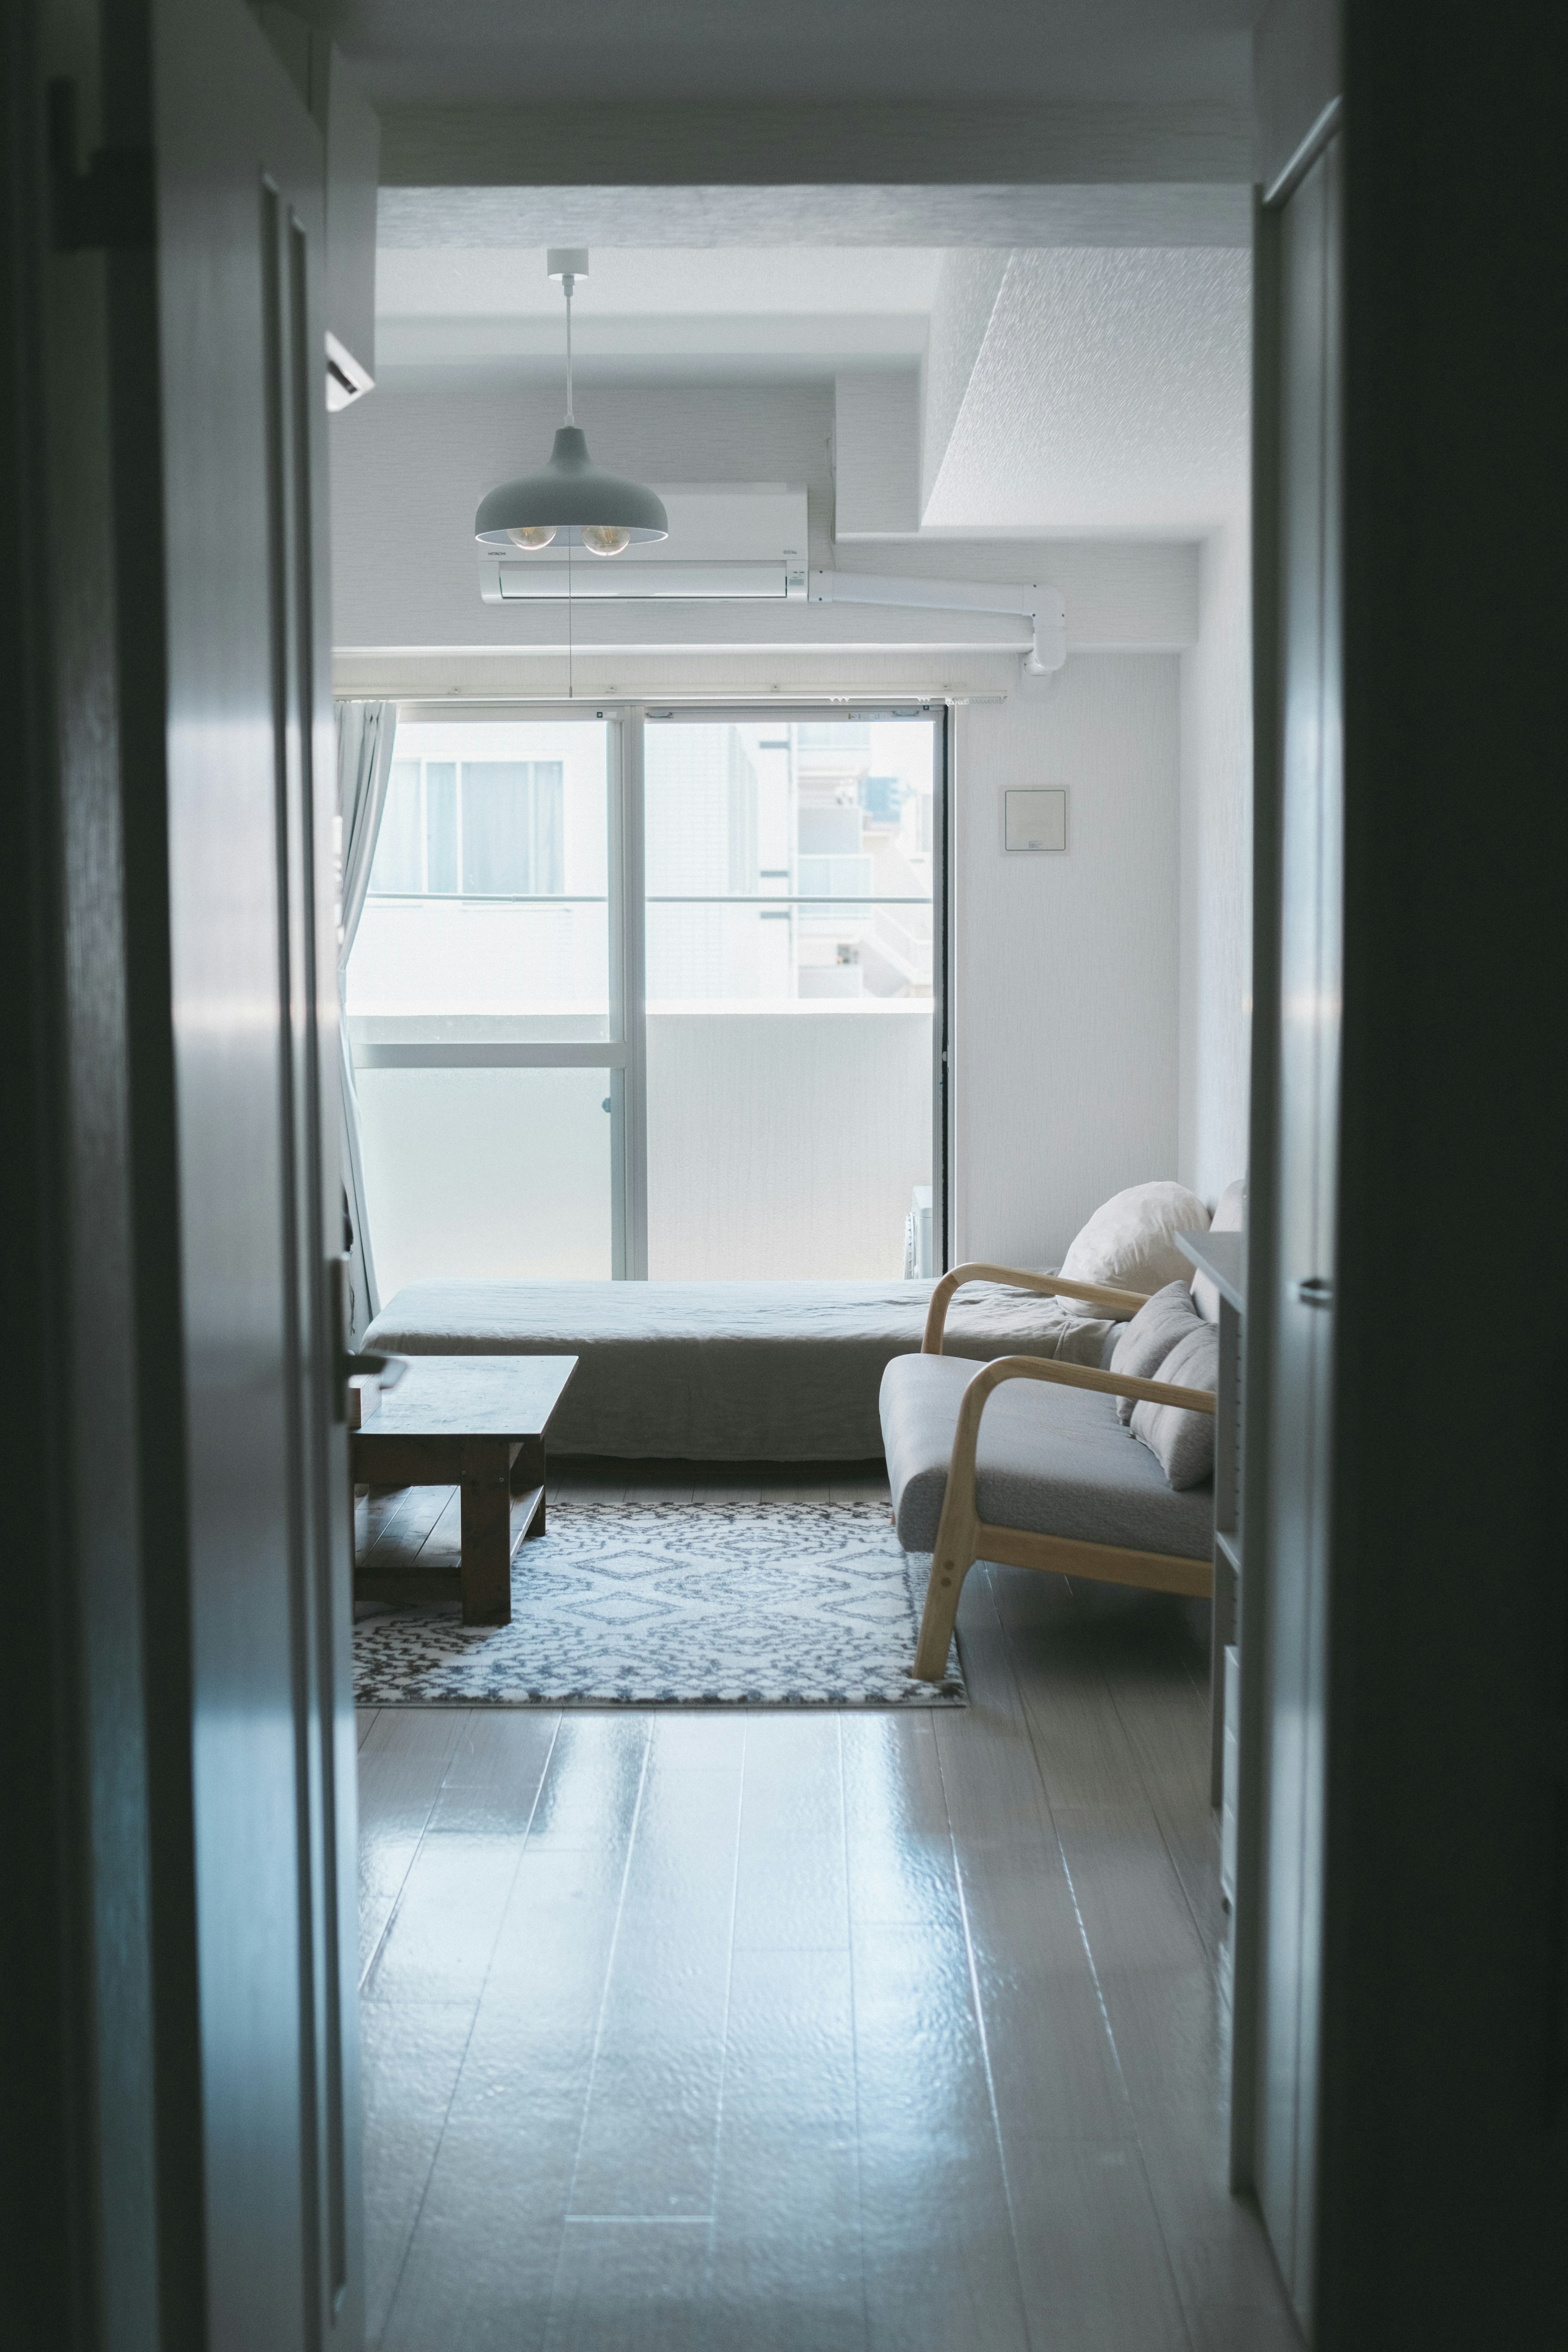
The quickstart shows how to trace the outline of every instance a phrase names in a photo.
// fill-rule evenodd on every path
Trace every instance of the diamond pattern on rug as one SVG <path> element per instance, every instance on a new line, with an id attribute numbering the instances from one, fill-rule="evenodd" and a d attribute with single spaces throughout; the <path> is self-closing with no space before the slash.
<path id="1" fill-rule="evenodd" d="M 930 1559 L 902 1552 L 883 1503 L 673 1503 L 639 1505 L 570 1500 L 550 1504 L 548 1534 L 521 1546 L 512 1567 L 512 1623 L 504 1627 L 464 1627 L 457 1607 L 361 1605 L 353 1632 L 357 1705 L 447 1702 L 465 1705 L 757 1704 L 788 1706 L 933 1706 L 967 1704 L 955 1643 L 941 1685 L 910 1678 Z"/>

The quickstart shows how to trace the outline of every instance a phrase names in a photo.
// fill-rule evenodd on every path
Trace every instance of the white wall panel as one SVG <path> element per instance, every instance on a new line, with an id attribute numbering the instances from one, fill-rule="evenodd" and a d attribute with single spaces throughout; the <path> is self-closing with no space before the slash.
<path id="1" fill-rule="evenodd" d="M 1079 1227 L 1102 1201 L 1125 1185 L 1177 1172 L 1179 666 L 1175 656 L 1073 656 L 1047 696 L 962 713 L 957 800 L 957 1205 L 959 1254 L 1036 1265 L 1058 1263 Z M 1002 790 L 1031 784 L 1068 788 L 1068 851 L 1010 856 L 1002 850 Z"/>
<path id="2" fill-rule="evenodd" d="M 931 1008 L 929 1003 L 890 1001 L 879 1005 L 798 1003 L 773 1010 L 651 1012 L 647 1022 L 649 1275 L 656 1279 L 897 1278 L 902 1272 L 904 1223 L 913 1185 L 931 1181 Z"/>
<path id="3" fill-rule="evenodd" d="M 918 369 L 841 373 L 835 382 L 835 536 L 839 541 L 858 537 L 879 538 L 916 531 L 920 518 L 921 385 Z"/>
<path id="4" fill-rule="evenodd" d="M 1247 1170 L 1251 901 L 1251 735 L 1249 548 L 1245 522 L 1215 533 L 1201 549 L 1201 626 L 1197 643 L 1181 660 L 1182 875 L 1180 1175 L 1211 1204 L 1225 1185 Z"/>

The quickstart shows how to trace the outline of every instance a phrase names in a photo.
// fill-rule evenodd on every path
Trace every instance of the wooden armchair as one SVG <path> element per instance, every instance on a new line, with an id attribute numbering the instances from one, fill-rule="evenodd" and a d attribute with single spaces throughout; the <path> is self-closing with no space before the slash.
<path id="1" fill-rule="evenodd" d="M 1005 1382 L 1026 1380 L 1212 1413 L 1216 1401 L 1212 1393 L 1047 1359 L 1012 1355 L 984 1365 L 967 1383 L 959 1408 L 913 1673 L 921 1681 L 942 1680 L 963 1580 L 976 1559 L 1205 1598 L 1212 1592 L 1212 1556 L 1143 1550 L 982 1521 L 977 1505 L 976 1455 L 982 1419 L 989 1398 Z M 984 1281 L 1073 1297 L 1127 1317 L 1145 1303 L 1142 1296 L 989 1265 L 968 1264 L 946 1275 L 932 1292 L 921 1356 L 941 1356 L 948 1307 L 955 1291 L 965 1283 Z"/>

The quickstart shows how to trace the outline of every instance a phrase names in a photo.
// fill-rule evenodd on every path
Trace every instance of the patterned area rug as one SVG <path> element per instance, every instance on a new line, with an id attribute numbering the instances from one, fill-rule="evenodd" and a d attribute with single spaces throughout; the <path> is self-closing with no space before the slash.
<path id="1" fill-rule="evenodd" d="M 501 1628 L 463 1627 L 456 1607 L 363 1607 L 355 1612 L 355 1696 L 359 1706 L 439 1702 L 510 1705 L 717 1704 L 799 1706 L 934 1706 L 967 1704 L 955 1644 L 940 1685 L 909 1677 L 930 1559 L 902 1553 L 882 1503 L 680 1503 L 629 1505 L 568 1500 L 550 1505 L 548 1533 L 521 1547 L 512 1568 L 512 1623 Z"/>

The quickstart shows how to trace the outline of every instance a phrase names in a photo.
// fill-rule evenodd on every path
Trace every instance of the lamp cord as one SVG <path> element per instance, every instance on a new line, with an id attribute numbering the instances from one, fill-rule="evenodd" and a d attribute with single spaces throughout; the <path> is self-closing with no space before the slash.
<path id="1" fill-rule="evenodd" d="M 572 306 L 574 280 L 573 275 L 568 273 L 562 278 L 566 309 L 566 410 L 565 422 L 569 426 L 574 424 L 573 384 Z"/>
<path id="2" fill-rule="evenodd" d="M 568 426 L 574 425 L 573 380 L 572 308 L 574 277 L 569 272 L 563 275 L 562 282 L 565 303 L 566 341 L 566 408 L 565 422 Z M 568 581 L 568 699 L 574 698 L 574 666 L 572 541 L 568 539 L 566 545 Z"/>

